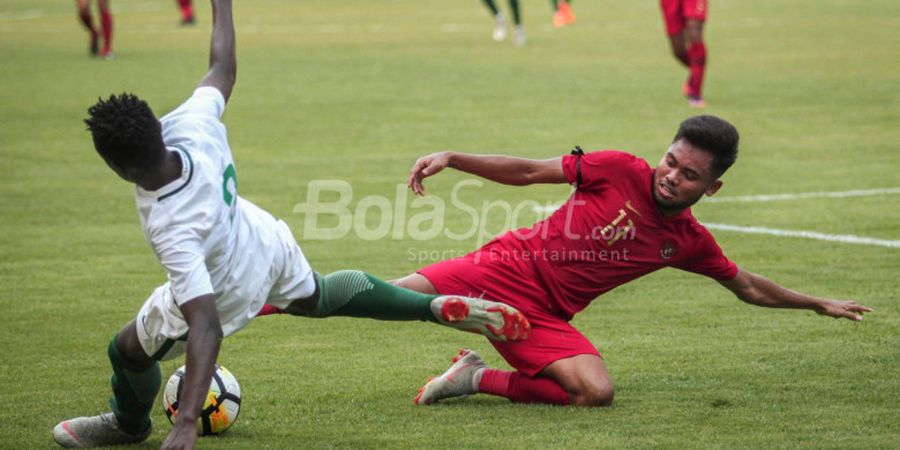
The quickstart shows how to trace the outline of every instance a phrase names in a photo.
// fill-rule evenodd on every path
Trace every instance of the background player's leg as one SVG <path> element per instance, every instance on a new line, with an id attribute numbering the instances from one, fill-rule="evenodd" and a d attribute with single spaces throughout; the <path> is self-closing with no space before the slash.
<path id="1" fill-rule="evenodd" d="M 689 67 L 689 63 L 687 51 L 686 39 L 683 31 L 669 37 L 672 52 L 674 57 L 686 67 Z"/>
<path id="2" fill-rule="evenodd" d="M 482 0 L 491 13 L 493 17 L 497 17 L 500 13 L 498 9 L 494 0 Z"/>
<path id="3" fill-rule="evenodd" d="M 702 83 L 704 78 L 707 53 L 702 36 L 703 22 L 695 19 L 688 19 L 685 30 L 686 52 L 690 75 L 688 85 L 689 89 L 688 96 L 693 100 L 702 100 Z"/>
<path id="4" fill-rule="evenodd" d="M 98 45 L 99 34 L 93 25 L 89 4 L 89 0 L 77 0 L 76 3 L 78 10 L 80 20 L 84 27 L 87 28 L 90 34 L 90 38 L 89 51 L 91 55 L 97 55 L 99 52 L 99 43 Z"/>
<path id="5" fill-rule="evenodd" d="M 104 58 L 110 58 L 112 55 L 111 51 L 112 45 L 113 21 L 111 13 L 109 9 L 107 0 L 98 0 L 98 5 L 100 10 L 101 22 L 101 28 L 104 42 L 103 47 L 99 55 Z"/>
<path id="6" fill-rule="evenodd" d="M 195 19 L 192 4 L 192 0 L 177 0 L 178 5 L 181 13 L 181 23 L 184 25 L 195 24 Z"/>
<path id="7" fill-rule="evenodd" d="M 521 25 L 521 12 L 518 0 L 508 0 L 509 7 L 512 13 L 513 20 L 514 24 L 518 26 Z"/>
<path id="8" fill-rule="evenodd" d="M 506 25 L 506 18 L 498 9 L 494 0 L 482 0 L 491 13 L 495 21 L 495 26 L 493 32 L 493 39 L 498 42 L 503 41 L 506 37 L 507 32 Z"/>
<path id="9" fill-rule="evenodd" d="M 519 0 L 508 0 L 509 6 L 512 12 L 514 23 L 514 43 L 519 46 L 521 46 L 525 44 L 527 40 L 521 20 L 521 12 L 519 4 Z"/>
<path id="10" fill-rule="evenodd" d="M 110 403 L 121 428 L 128 433 L 137 434 L 147 430 L 151 425 L 150 416 L 161 382 L 160 364 L 145 354 L 138 340 L 135 322 L 133 321 L 124 327 L 108 346 L 108 354 L 114 373 L 111 379 L 113 394 Z"/>

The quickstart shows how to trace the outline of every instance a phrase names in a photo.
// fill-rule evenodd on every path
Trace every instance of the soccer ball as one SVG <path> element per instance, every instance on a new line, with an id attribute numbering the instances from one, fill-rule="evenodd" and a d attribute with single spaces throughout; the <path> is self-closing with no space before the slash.
<path id="1" fill-rule="evenodd" d="M 198 421 L 198 435 L 214 435 L 226 431 L 237 419 L 240 408 L 241 398 L 241 391 L 238 382 L 232 373 L 216 363 L 211 384 Z M 169 421 L 173 423 L 177 415 L 183 387 L 186 367 L 182 366 L 174 372 L 165 386 L 163 398 L 163 406 Z"/>

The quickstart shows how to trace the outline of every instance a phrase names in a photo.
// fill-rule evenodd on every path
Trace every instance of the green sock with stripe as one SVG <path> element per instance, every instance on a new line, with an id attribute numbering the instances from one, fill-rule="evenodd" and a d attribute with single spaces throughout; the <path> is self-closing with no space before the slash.
<path id="1" fill-rule="evenodd" d="M 323 277 L 316 276 L 320 287 L 320 296 L 316 305 L 310 315 L 312 317 L 323 317 L 340 316 L 370 318 L 381 320 L 417 320 L 438 323 L 431 310 L 431 302 L 439 296 L 423 294 L 395 286 L 369 274 L 355 270 L 342 270 Z"/>

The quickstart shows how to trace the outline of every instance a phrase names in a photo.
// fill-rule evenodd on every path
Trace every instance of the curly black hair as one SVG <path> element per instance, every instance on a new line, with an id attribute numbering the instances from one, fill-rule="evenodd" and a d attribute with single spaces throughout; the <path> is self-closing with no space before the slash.
<path id="1" fill-rule="evenodd" d="M 712 173 L 715 178 L 720 177 L 737 159 L 739 136 L 738 132 L 733 125 L 721 118 L 710 115 L 699 115 L 687 119 L 682 122 L 674 138 L 673 143 L 683 138 L 691 144 L 710 153 L 713 157 Z"/>
<path id="2" fill-rule="evenodd" d="M 97 103 L 88 109 L 89 117 L 84 121 L 92 135 L 95 148 L 102 157 L 120 167 L 142 169 L 157 164 L 165 155 L 165 146 L 162 140 L 160 123 L 147 103 L 131 93 L 123 93 L 119 95 L 111 95 L 107 100 L 99 99 Z"/>

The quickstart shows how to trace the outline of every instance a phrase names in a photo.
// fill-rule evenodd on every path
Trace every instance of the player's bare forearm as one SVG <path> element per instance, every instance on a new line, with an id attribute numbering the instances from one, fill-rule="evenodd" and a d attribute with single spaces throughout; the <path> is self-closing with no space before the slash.
<path id="1" fill-rule="evenodd" d="M 777 308 L 810 309 L 820 314 L 838 318 L 846 318 L 852 320 L 862 320 L 863 314 L 872 310 L 853 301 L 841 301 L 812 296 L 786 288 L 760 275 L 741 269 L 736 277 L 732 280 L 719 282 L 730 290 L 741 300 L 747 303 L 759 306 Z"/>
<path id="2" fill-rule="evenodd" d="M 205 295 L 186 302 L 180 308 L 189 327 L 186 355 L 186 369 L 183 390 L 173 433 L 178 429 L 183 430 L 189 428 L 196 434 L 196 421 L 205 400 L 212 377 L 223 334 L 215 306 L 215 297 L 211 295 Z"/>
<path id="3" fill-rule="evenodd" d="M 449 166 L 455 169 L 485 178 L 499 183 L 511 185 L 526 185 L 536 183 L 561 183 L 566 181 L 563 174 L 560 158 L 555 158 L 548 160 L 537 160 L 501 155 L 478 155 L 453 152 L 449 152 Z"/>
<path id="4" fill-rule="evenodd" d="M 226 102 L 230 97 L 236 78 L 236 63 L 235 36 L 232 13 L 232 0 L 211 0 L 213 13 L 213 23 L 209 59 L 209 71 L 198 86 L 211 86 L 217 88 L 222 94 Z"/>
<path id="5" fill-rule="evenodd" d="M 560 157 L 544 160 L 537 160 L 501 155 L 480 155 L 446 151 L 432 154 L 417 160 L 410 172 L 408 185 L 416 194 L 423 195 L 425 191 L 422 182 L 424 178 L 434 175 L 448 166 L 498 183 L 519 186 L 537 183 L 566 183 Z"/>

